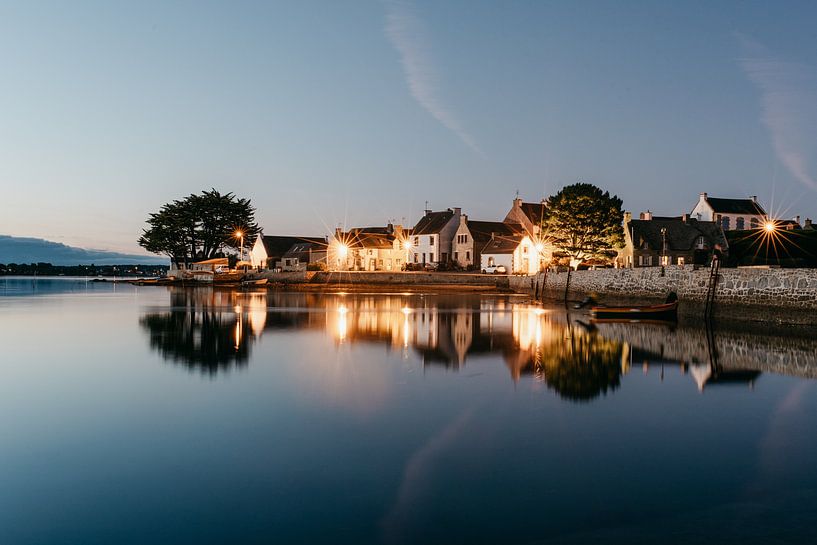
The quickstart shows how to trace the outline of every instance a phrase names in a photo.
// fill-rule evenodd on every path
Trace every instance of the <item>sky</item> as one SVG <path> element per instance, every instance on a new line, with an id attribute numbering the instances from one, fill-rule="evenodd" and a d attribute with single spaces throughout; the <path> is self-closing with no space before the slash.
<path id="1" fill-rule="evenodd" d="M 415 224 L 427 202 L 433 210 L 458 206 L 473 219 L 502 220 L 517 193 L 535 202 L 578 180 L 593 183 L 621 197 L 627 210 L 677 215 L 692 210 L 700 192 L 726 197 L 757 196 L 775 216 L 817 216 L 817 4 L 805 2 L 492 2 L 464 1 L 123 2 L 0 2 L 0 234 L 43 238 L 83 247 L 133 252 L 146 217 L 167 201 L 212 187 L 251 198 L 266 234 L 322 235 L 339 225 Z"/>

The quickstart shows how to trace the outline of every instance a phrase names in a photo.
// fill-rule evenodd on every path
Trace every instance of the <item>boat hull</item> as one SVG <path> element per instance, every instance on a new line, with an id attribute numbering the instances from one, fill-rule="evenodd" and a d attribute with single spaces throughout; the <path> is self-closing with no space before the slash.
<path id="1" fill-rule="evenodd" d="M 591 311 L 593 316 L 597 320 L 629 320 L 673 321 L 677 321 L 677 313 L 678 301 L 659 305 L 643 306 L 619 307 L 592 307 Z"/>

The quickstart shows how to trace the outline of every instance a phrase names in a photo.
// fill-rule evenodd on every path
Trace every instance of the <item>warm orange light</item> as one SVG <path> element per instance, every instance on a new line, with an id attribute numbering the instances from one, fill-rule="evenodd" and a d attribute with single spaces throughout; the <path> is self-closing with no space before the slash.
<path id="1" fill-rule="evenodd" d="M 348 246 L 345 244 L 340 244 L 338 247 L 338 253 L 341 258 L 345 258 L 347 256 L 348 252 Z"/>
<path id="2" fill-rule="evenodd" d="M 774 232 L 776 230 L 776 226 L 774 222 L 770 221 L 769 221 L 765 223 L 764 228 L 768 233 Z"/>
<path id="3" fill-rule="evenodd" d="M 235 233 L 235 237 L 238 238 L 242 238 L 244 234 L 241 230 L 237 230 Z"/>
<path id="4" fill-rule="evenodd" d="M 538 253 L 539 251 L 539 253 L 543 252 L 544 248 L 544 244 L 540 243 L 537 243 L 535 247 Z"/>
<path id="5" fill-rule="evenodd" d="M 404 244 L 403 242 L 404 249 L 409 250 L 412 248 L 412 245 L 410 241 L 404 241 Z"/>

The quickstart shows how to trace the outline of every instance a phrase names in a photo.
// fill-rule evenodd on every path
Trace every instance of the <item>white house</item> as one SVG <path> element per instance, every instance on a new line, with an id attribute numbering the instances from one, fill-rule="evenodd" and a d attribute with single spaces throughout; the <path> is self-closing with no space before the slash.
<path id="1" fill-rule="evenodd" d="M 512 236 L 496 236 L 487 242 L 481 250 L 481 269 L 485 270 L 489 267 L 503 265 L 508 273 L 530 275 L 539 273 L 542 261 L 542 249 L 541 244 L 537 245 L 528 234 L 519 233 Z"/>
<path id="2" fill-rule="evenodd" d="M 690 217 L 702 221 L 713 221 L 721 225 L 723 231 L 736 230 L 755 229 L 763 226 L 768 217 L 767 213 L 757 201 L 756 195 L 746 199 L 738 199 L 709 197 L 707 193 L 700 193 L 698 202 L 690 213 Z"/>
<path id="3" fill-rule="evenodd" d="M 546 231 L 545 221 L 547 212 L 547 205 L 544 199 L 537 203 L 525 202 L 520 198 L 515 198 L 509 211 L 504 220 L 505 223 L 515 225 L 520 224 L 523 230 L 540 250 L 540 259 L 543 264 L 551 261 L 555 248 L 548 240 L 548 235 Z"/>
<path id="4" fill-rule="evenodd" d="M 452 242 L 460 222 L 461 208 L 450 208 L 444 211 L 434 212 L 426 209 L 425 214 L 415 226 L 409 239 L 409 247 L 412 262 L 416 264 L 438 263 L 447 263 L 453 260 L 452 251 Z"/>

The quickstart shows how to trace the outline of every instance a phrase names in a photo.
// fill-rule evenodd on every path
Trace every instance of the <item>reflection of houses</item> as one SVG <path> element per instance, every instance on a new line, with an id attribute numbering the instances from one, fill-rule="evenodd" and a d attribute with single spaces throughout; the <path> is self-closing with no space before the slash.
<path id="1" fill-rule="evenodd" d="M 407 252 L 405 248 L 405 234 L 402 226 L 389 224 L 385 227 L 377 227 L 355 228 L 344 232 L 338 228 L 329 243 L 327 254 L 327 263 L 330 270 L 337 271 L 399 271 L 403 269 L 406 262 Z"/>
<path id="2" fill-rule="evenodd" d="M 297 244 L 309 244 L 312 251 L 308 251 L 306 255 L 299 253 L 291 258 L 286 270 L 302 270 L 291 268 L 295 266 L 300 267 L 309 263 L 320 262 L 326 259 L 325 253 L 321 254 L 317 249 L 321 246 L 326 247 L 326 239 L 321 237 L 273 236 L 266 236 L 259 234 L 249 253 L 251 262 L 253 267 L 270 269 L 283 268 L 285 264 L 283 260 L 285 255 Z M 304 263 L 304 258 L 311 260 Z M 297 258 L 297 265 L 292 265 L 296 263 Z"/>
<path id="3" fill-rule="evenodd" d="M 645 267 L 665 265 L 706 264 L 716 246 L 726 253 L 728 245 L 721 227 L 716 222 L 696 220 L 685 215 L 681 217 L 657 217 L 647 212 L 641 214 L 639 220 L 632 220 L 630 213 L 625 213 L 625 247 L 620 252 L 618 258 L 619 265 L 625 267 Z"/>
<path id="4" fill-rule="evenodd" d="M 739 230 L 760 228 L 768 216 L 757 200 L 755 196 L 745 199 L 719 198 L 709 197 L 707 193 L 700 193 L 698 202 L 689 215 L 701 221 L 713 221 L 717 223 L 725 230 Z"/>
<path id="5" fill-rule="evenodd" d="M 452 242 L 460 223 L 461 208 L 450 208 L 444 211 L 436 212 L 426 209 L 425 213 L 412 230 L 410 253 L 412 262 L 416 264 L 428 264 L 447 263 L 453 259 L 452 248 Z"/>

